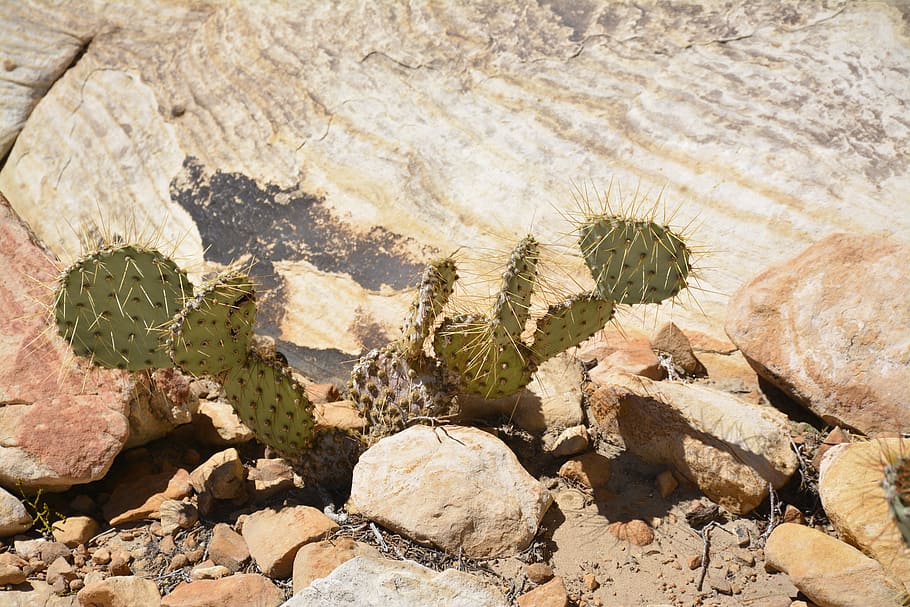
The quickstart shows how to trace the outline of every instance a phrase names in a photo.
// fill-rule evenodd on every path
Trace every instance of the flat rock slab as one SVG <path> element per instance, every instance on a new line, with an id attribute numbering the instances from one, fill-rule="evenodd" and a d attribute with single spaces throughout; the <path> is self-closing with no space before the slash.
<path id="1" fill-rule="evenodd" d="M 737 1 L 732 3 L 596 0 L 579 10 L 573 2 L 422 3 L 401 11 L 388 4 L 333 6 L 317 1 L 119 3 L 38 1 L 0 6 L 0 53 L 6 58 L 0 84 L 7 110 L 0 118 L 0 158 L 10 151 L 0 174 L 0 190 L 60 257 L 77 249 L 74 235 L 102 222 L 122 234 L 135 224 L 159 235 L 198 276 L 204 258 L 220 265 L 249 254 L 260 260 L 257 270 L 271 296 L 260 303 L 262 324 L 293 363 L 315 378 L 344 378 L 345 362 L 395 335 L 421 267 L 429 257 L 461 248 L 463 259 L 487 256 L 490 249 L 505 251 L 531 226 L 543 242 L 561 242 L 571 229 L 562 215 L 576 208 L 573 182 L 591 198 L 615 177 L 627 203 L 637 188 L 653 200 L 661 189 L 679 225 L 692 224 L 693 238 L 709 253 L 694 305 L 661 307 L 654 327 L 669 313 L 682 325 L 720 336 L 727 296 L 758 270 L 833 232 L 891 233 L 910 242 L 910 219 L 904 194 L 910 187 L 906 90 L 910 89 L 910 46 L 905 11 L 895 3 Z M 560 285 L 575 292 L 584 274 L 568 273 Z"/>
<path id="2" fill-rule="evenodd" d="M 48 488 L 65 489 L 74 484 L 88 483 L 103 478 L 129 436 L 128 412 L 132 393 L 132 385 L 123 372 L 91 368 L 83 361 L 78 360 L 49 322 L 47 308 L 51 303 L 51 289 L 59 270 L 52 256 L 40 247 L 0 194 L 0 308 L 0 478 L 0 484 L 13 490 L 20 484 L 24 489 Z"/>
<path id="3" fill-rule="evenodd" d="M 285 603 L 281 607 L 506 607 L 510 604 L 501 593 L 472 575 L 452 569 L 437 572 L 411 561 L 398 561 L 366 556 L 358 556 L 340 565 L 327 577 L 315 580 Z"/>
<path id="4" fill-rule="evenodd" d="M 484 558 L 513 555 L 527 547 L 536 534 L 540 521 L 552 501 L 550 493 L 524 470 L 511 450 L 495 436 L 475 428 L 448 426 L 437 428 L 415 426 L 381 440 L 362 455 L 354 470 L 349 509 L 420 543 L 473 558 Z"/>
<path id="5" fill-rule="evenodd" d="M 784 263 L 768 268 L 741 288 L 731 299 L 725 330 L 759 374 L 832 425 L 847 426 L 868 435 L 910 427 L 910 402 L 906 397 L 906 388 L 910 383 L 910 244 L 895 240 L 851 234 L 835 234 L 815 244 Z"/>
<path id="6" fill-rule="evenodd" d="M 708 497 L 736 514 L 744 514 L 758 506 L 767 495 L 769 485 L 780 489 L 798 468 L 798 459 L 791 449 L 787 417 L 771 407 L 755 405 L 709 386 L 672 382 L 656 382 L 643 377 L 617 373 L 591 396 L 591 413 L 603 431 L 621 434 L 628 451 L 648 462 L 669 465 L 698 486 Z"/>

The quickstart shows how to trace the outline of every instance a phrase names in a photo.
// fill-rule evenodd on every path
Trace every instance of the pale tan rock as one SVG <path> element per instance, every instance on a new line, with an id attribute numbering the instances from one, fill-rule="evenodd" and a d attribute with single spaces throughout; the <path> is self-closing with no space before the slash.
<path id="1" fill-rule="evenodd" d="M 530 581 L 535 584 L 541 584 L 549 581 L 554 578 L 554 573 L 551 567 L 544 563 L 535 563 L 528 565 L 525 573 Z"/>
<path id="2" fill-rule="evenodd" d="M 453 569 L 437 572 L 411 561 L 404 561 L 364 556 L 357 556 L 341 564 L 327 577 L 315 580 L 288 600 L 282 607 L 349 607 L 357 605 L 381 605 L 385 607 L 507 607 L 508 603 L 501 592 L 475 576 Z"/>
<path id="3" fill-rule="evenodd" d="M 56 591 L 62 593 L 68 590 L 68 583 L 77 577 L 76 570 L 66 557 L 60 556 L 48 565 L 45 573 L 46 577 L 46 582 L 52 586 Z"/>
<path id="4" fill-rule="evenodd" d="M 357 407 L 352 401 L 346 400 L 338 400 L 329 402 L 316 402 L 314 408 L 317 423 L 326 426 L 330 426 L 350 430 L 360 430 L 364 428 L 365 422 Z"/>
<path id="5" fill-rule="evenodd" d="M 650 344 L 652 349 L 659 358 L 662 356 L 667 357 L 667 362 L 662 364 L 670 366 L 678 377 L 702 376 L 706 374 L 706 368 L 696 356 L 688 338 L 676 324 L 671 322 L 663 325 L 651 339 Z"/>
<path id="6" fill-rule="evenodd" d="M 339 526 L 316 508 L 306 506 L 292 506 L 278 510 L 268 509 L 255 512 L 245 519 L 242 530 L 242 535 L 252 557 L 263 573 L 270 578 L 285 578 L 292 574 L 294 558 L 298 549 L 305 544 L 323 539 Z"/>
<path id="7" fill-rule="evenodd" d="M 172 592 L 161 599 L 161 607 L 277 607 L 282 604 L 283 596 L 282 590 L 264 576 L 256 574 L 238 574 L 215 580 L 200 580 L 178 585 Z"/>
<path id="8" fill-rule="evenodd" d="M 569 603 L 568 593 L 562 578 L 557 576 L 551 580 L 522 595 L 517 598 L 517 603 L 519 607 L 568 607 Z"/>
<path id="9" fill-rule="evenodd" d="M 586 426 L 582 425 L 577 425 L 565 429 L 557 436 L 547 448 L 554 456 L 560 457 L 577 455 L 587 450 L 590 440 Z"/>
<path id="10" fill-rule="evenodd" d="M 12 536 L 28 530 L 32 525 L 32 518 L 25 506 L 19 499 L 1 487 L 0 488 L 0 537 Z"/>
<path id="11" fill-rule="evenodd" d="M 161 527 L 161 532 L 166 535 L 171 534 L 180 529 L 187 529 L 193 526 L 199 519 L 199 514 L 196 505 L 185 499 L 183 500 L 165 500 L 159 507 L 159 515 Z"/>
<path id="12" fill-rule="evenodd" d="M 515 554 L 524 549 L 534 537 L 543 516 L 553 499 L 547 490 L 524 470 L 511 450 L 495 436 L 476 428 L 452 426 L 437 428 L 414 426 L 379 441 L 363 454 L 356 466 L 348 505 L 349 509 L 420 543 L 438 546 L 452 553 L 461 552 L 473 559 Z"/>
<path id="13" fill-rule="evenodd" d="M 369 556 L 378 558 L 381 556 L 378 550 L 368 544 L 355 541 L 350 538 L 342 537 L 336 539 L 310 543 L 303 546 L 298 550 L 294 559 L 293 570 L 293 589 L 295 593 L 310 585 L 313 580 L 328 576 L 337 567 L 343 563 L 357 556 Z"/>
<path id="14" fill-rule="evenodd" d="M 0 554 L 0 585 L 12 584 L 13 585 L 21 583 L 25 581 L 27 577 L 25 569 L 28 565 L 27 561 L 14 553 L 8 552 Z"/>
<path id="15" fill-rule="evenodd" d="M 76 594 L 80 607 L 133 607 L 140 606 L 157 607 L 162 603 L 157 587 L 153 581 L 134 576 L 116 576 L 87 584 Z"/>
<path id="16" fill-rule="evenodd" d="M 64 519 L 53 524 L 53 536 L 55 540 L 73 548 L 81 544 L 88 544 L 89 540 L 97 534 L 100 528 L 99 523 L 93 518 L 86 516 L 72 516 Z"/>
<path id="17" fill-rule="evenodd" d="M 558 472 L 559 476 L 578 482 L 589 488 L 598 488 L 606 485 L 611 476 L 611 459 L 597 453 L 587 453 L 580 456 L 569 459 L 560 468 Z"/>
<path id="18" fill-rule="evenodd" d="M 622 372 L 658 380 L 663 378 L 665 374 L 646 334 L 640 330 L 625 327 L 621 330 L 613 325 L 609 327 L 579 348 L 577 354 L 581 360 L 596 360 L 598 364 L 587 373 L 591 381 L 598 385 L 604 385 L 613 373 Z"/>
<path id="19" fill-rule="evenodd" d="M 255 500 L 261 502 L 276 494 L 302 485 L 302 480 L 298 478 L 293 468 L 288 462 L 280 458 L 273 458 L 269 459 L 257 459 L 254 467 L 248 469 L 248 481 L 252 483 L 252 493 Z"/>
<path id="20" fill-rule="evenodd" d="M 192 581 L 203 580 L 211 580 L 224 578 L 232 573 L 226 566 L 214 564 L 211 560 L 207 560 L 200 563 L 193 567 L 189 574 Z"/>
<path id="21" fill-rule="evenodd" d="M 193 417 L 194 433 L 195 438 L 205 444 L 223 446 L 241 444 L 254 439 L 254 434 L 240 419 L 232 406 L 228 403 L 215 400 L 201 399 Z"/>
<path id="22" fill-rule="evenodd" d="M 240 458 L 238 451 L 234 448 L 230 448 L 223 451 L 216 453 L 190 473 L 190 484 L 197 493 L 206 493 L 217 499 L 233 499 L 245 495 L 246 470 Z"/>
<path id="23" fill-rule="evenodd" d="M 910 242 L 852 233 L 832 235 L 819 241 L 788 260 L 765 270 L 739 289 L 731 299 L 725 327 L 727 333 L 760 374 L 830 424 L 854 428 L 866 434 L 910 425 L 910 407 L 902 386 L 910 384 L 910 367 L 906 356 L 910 335 L 910 299 L 895 296 L 894 285 L 910 284 L 910 266 L 903 261 L 910 257 Z"/>
<path id="24" fill-rule="evenodd" d="M 821 607 L 895 607 L 902 604 L 900 599 L 903 589 L 901 584 L 889 578 L 880 564 L 855 548 L 814 528 L 790 523 L 784 523 L 775 528 L 768 538 L 764 549 L 767 566 L 786 573 L 801 592 Z"/>
<path id="25" fill-rule="evenodd" d="M 882 484 L 885 466 L 910 453 L 910 440 L 895 438 L 879 438 L 850 444 L 841 444 L 830 449 L 822 461 L 819 479 L 819 495 L 828 518 L 841 537 L 878 561 L 890 575 L 901 581 L 910 593 L 910 550 L 905 543 L 889 509 L 886 494 Z"/>
<path id="26" fill-rule="evenodd" d="M 239 571 L 250 558 L 250 552 L 243 537 L 225 523 L 219 523 L 214 526 L 211 539 L 208 548 L 209 557 L 213 563 L 227 567 L 233 573 Z"/>
<path id="27" fill-rule="evenodd" d="M 788 421 L 785 415 L 772 408 L 754 405 L 708 386 L 670 382 L 655 382 L 639 376 L 616 374 L 610 378 L 610 387 L 599 388 L 591 397 L 591 411 L 599 426 L 607 432 L 619 432 L 628 451 L 649 462 L 673 466 L 676 471 L 693 482 L 710 498 L 734 513 L 741 514 L 751 511 L 767 496 L 769 486 L 780 488 L 797 469 L 798 461 L 791 449 Z"/>
<path id="28" fill-rule="evenodd" d="M 111 526 L 116 526 L 124 523 L 159 517 L 159 508 L 164 501 L 182 499 L 191 493 L 190 474 L 184 468 L 179 468 L 128 480 L 116 486 L 109 501 L 103 506 L 103 511 Z"/>

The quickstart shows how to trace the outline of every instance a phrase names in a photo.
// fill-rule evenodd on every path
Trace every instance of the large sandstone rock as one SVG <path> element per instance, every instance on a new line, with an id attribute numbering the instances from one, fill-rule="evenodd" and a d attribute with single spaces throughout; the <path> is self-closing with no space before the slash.
<path id="1" fill-rule="evenodd" d="M 698 216 L 693 236 L 710 255 L 695 306 L 661 306 L 654 327 L 672 312 L 681 325 L 719 335 L 727 296 L 757 269 L 784 259 L 812 238 L 838 231 L 890 232 L 910 241 L 910 219 L 903 194 L 910 184 L 910 132 L 902 126 L 910 77 L 892 66 L 908 62 L 910 40 L 900 3 L 693 2 L 684 6 L 655 0 L 593 0 L 579 10 L 573 1 L 421 3 L 406 11 L 378 4 L 267 1 L 239 3 L 67 1 L 5 2 L 0 9 L 0 78 L 5 110 L 0 117 L 0 157 L 16 137 L 0 173 L 0 190 L 59 255 L 75 249 L 75 235 L 102 221 L 118 232 L 131 223 L 156 232 L 198 274 L 205 249 L 208 260 L 220 264 L 251 253 L 272 294 L 261 305 L 263 323 L 292 360 L 313 377 L 339 375 L 344 362 L 395 334 L 423 260 L 462 247 L 462 257 L 487 256 L 490 248 L 503 250 L 531 225 L 542 241 L 559 241 L 570 229 L 563 215 L 575 208 L 572 183 L 605 189 L 613 176 L 629 202 L 637 185 L 653 199 L 661 187 L 681 226 Z M 550 290 L 578 289 L 573 271 Z"/>
<path id="2" fill-rule="evenodd" d="M 866 234 L 837 234 L 821 240 L 788 261 L 768 269 L 740 288 L 731 299 L 725 330 L 761 376 L 774 383 L 831 425 L 848 426 L 864 433 L 910 427 L 910 402 L 906 397 L 906 386 L 910 384 L 910 299 L 906 288 L 910 283 L 910 244 Z"/>
<path id="3" fill-rule="evenodd" d="M 52 257 L 41 248 L 0 195 L 0 319 L 0 485 L 15 489 L 19 483 L 28 490 L 42 487 L 64 489 L 74 484 L 91 482 L 103 477 L 129 437 L 127 412 L 133 391 L 127 375 L 121 372 L 90 368 L 86 362 L 76 359 L 68 346 L 49 323 L 47 307 L 51 302 L 51 287 L 59 270 Z"/>
<path id="4" fill-rule="evenodd" d="M 877 559 L 889 573 L 904 584 L 910 593 L 910 550 L 905 543 L 889 509 L 886 493 L 882 485 L 886 465 L 895 463 L 898 458 L 910 456 L 910 441 L 896 438 L 877 438 L 869 441 L 838 445 L 825 454 L 820 469 L 818 491 L 826 514 L 841 538 Z"/>
<path id="5" fill-rule="evenodd" d="M 363 454 L 355 468 L 348 508 L 420 543 L 434 545 L 454 554 L 458 553 L 473 558 L 486 558 L 515 554 L 526 548 L 537 533 L 538 525 L 553 499 L 548 491 L 524 470 L 513 453 L 497 437 L 476 428 L 449 426 L 438 428 L 414 426 L 378 442 Z"/>
<path id="6" fill-rule="evenodd" d="M 880 564 L 849 545 L 816 529 L 792 523 L 784 523 L 775 528 L 768 538 L 764 550 L 767 566 L 787 573 L 794 585 L 819 607 L 897 607 L 905 603 L 900 600 L 904 590 L 901 585 L 888 577 Z"/>
<path id="7" fill-rule="evenodd" d="M 385 607 L 507 607 L 509 603 L 501 593 L 472 575 L 453 569 L 437 572 L 411 561 L 398 561 L 366 556 L 358 556 L 338 566 L 328 577 L 315 580 L 285 603 L 281 607 L 369 607 L 381 605 Z"/>
<path id="8" fill-rule="evenodd" d="M 798 461 L 791 448 L 786 416 L 774 409 L 751 404 L 730 394 L 702 385 L 655 381 L 627 374 L 613 374 L 609 385 L 599 388 L 591 397 L 591 413 L 603 430 L 621 434 L 628 451 L 648 462 L 669 465 L 694 483 L 710 498 L 736 514 L 747 513 L 759 505 L 768 494 L 769 485 L 778 488 L 784 485 L 798 467 Z"/>

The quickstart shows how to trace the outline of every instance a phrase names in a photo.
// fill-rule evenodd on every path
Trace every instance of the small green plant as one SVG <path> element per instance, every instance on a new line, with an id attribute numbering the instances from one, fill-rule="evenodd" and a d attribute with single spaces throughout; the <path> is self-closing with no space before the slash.
<path id="1" fill-rule="evenodd" d="M 38 531 L 46 538 L 52 538 L 55 524 L 66 520 L 65 515 L 51 509 L 48 503 L 43 496 L 43 489 L 38 489 L 34 496 L 30 497 L 24 491 L 21 480 L 17 480 L 17 487 L 21 497 L 21 500 L 32 517 L 32 527 Z"/>

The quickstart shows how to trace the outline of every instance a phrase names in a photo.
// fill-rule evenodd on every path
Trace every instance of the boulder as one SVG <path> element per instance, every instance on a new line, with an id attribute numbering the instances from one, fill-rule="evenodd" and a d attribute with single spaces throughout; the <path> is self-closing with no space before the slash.
<path id="1" fill-rule="evenodd" d="M 536 534 L 540 521 L 553 499 L 542 484 L 528 474 L 508 447 L 495 436 L 475 428 L 451 426 L 438 427 L 414 426 L 381 440 L 363 454 L 355 468 L 348 508 L 421 544 L 437 546 L 453 554 L 462 554 L 471 558 L 486 558 L 516 554 L 527 547 Z"/>
<path id="2" fill-rule="evenodd" d="M 910 407 L 905 388 L 910 382 L 910 299 L 898 290 L 910 282 L 910 243 L 864 234 L 834 234 L 817 242 L 794 257 L 769 268 L 742 286 L 730 299 L 725 330 L 759 374 L 830 424 L 849 427 L 865 434 L 910 427 Z"/>
<path id="3" fill-rule="evenodd" d="M 591 413 L 603 431 L 621 434 L 628 451 L 650 463 L 672 466 L 683 476 L 697 485 L 705 495 L 735 514 L 744 514 L 758 506 L 768 494 L 769 487 L 781 488 L 798 468 L 798 460 L 791 448 L 787 417 L 775 409 L 750 403 L 705 385 L 653 381 L 639 376 L 614 373 L 609 384 L 596 390 L 590 399 Z"/>

